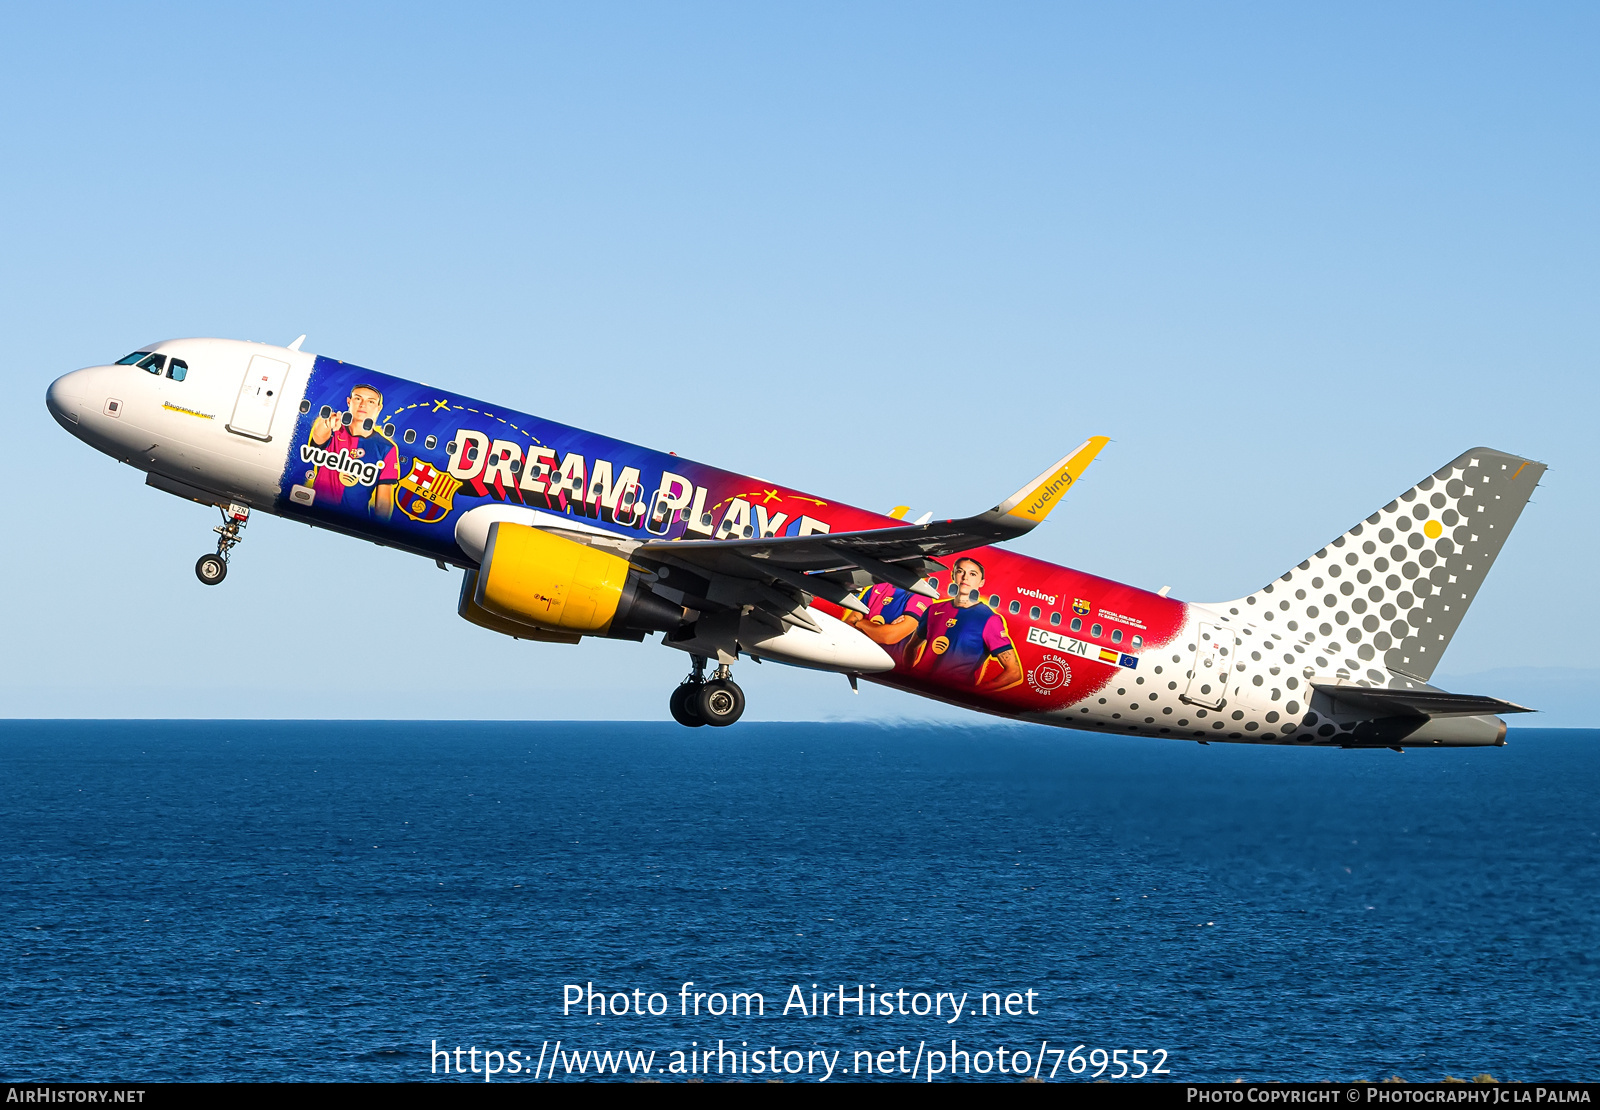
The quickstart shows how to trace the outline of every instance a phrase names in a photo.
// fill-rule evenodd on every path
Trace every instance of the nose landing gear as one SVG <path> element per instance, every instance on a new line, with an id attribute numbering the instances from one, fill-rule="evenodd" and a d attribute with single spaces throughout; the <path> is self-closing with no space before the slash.
<path id="1" fill-rule="evenodd" d="M 231 502 L 222 512 L 223 524 L 213 529 L 218 536 L 216 554 L 206 554 L 196 562 L 195 571 L 197 577 L 204 585 L 215 585 L 221 583 L 226 575 L 231 549 L 242 541 L 242 533 L 249 521 L 249 508 Z"/>
<path id="2" fill-rule="evenodd" d="M 706 657 L 693 656 L 693 672 L 673 692 L 668 703 L 673 719 L 688 727 L 711 726 L 724 727 L 735 723 L 745 710 L 745 697 L 741 688 L 732 680 L 730 668 L 725 664 L 718 667 L 709 681 L 705 678 Z"/>

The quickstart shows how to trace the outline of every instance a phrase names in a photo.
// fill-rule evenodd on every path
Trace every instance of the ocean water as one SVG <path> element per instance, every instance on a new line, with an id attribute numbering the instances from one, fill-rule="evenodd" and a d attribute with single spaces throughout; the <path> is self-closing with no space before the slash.
<path id="1" fill-rule="evenodd" d="M 568 723 L 13 722 L 0 725 L 0 1076 L 11 1080 L 421 1080 L 499 1052 L 500 1080 L 592 1078 L 604 1052 L 650 1052 L 651 1077 L 819 1080 L 836 1051 L 833 1080 L 971 1073 L 1001 1047 L 1047 1077 L 1096 1050 L 1138 1050 L 1172 1079 L 1595 1079 L 1600 1044 L 1600 731 L 1515 730 L 1504 749 L 1394 753 L 1207 746 L 1006 726 L 973 729 L 753 723 L 725 730 Z M 760 992 L 765 1014 L 680 1012 L 738 992 Z M 628 1014 L 562 1009 L 588 983 Z M 701 1076 L 697 1054 L 718 1043 L 731 1054 Z M 846 1013 L 820 995 L 846 985 Z"/>

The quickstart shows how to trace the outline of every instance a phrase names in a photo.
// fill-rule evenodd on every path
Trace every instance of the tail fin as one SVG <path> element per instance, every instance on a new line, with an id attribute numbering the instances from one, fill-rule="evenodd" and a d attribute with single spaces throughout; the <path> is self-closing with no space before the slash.
<path id="1" fill-rule="evenodd" d="M 1543 473 L 1546 465 L 1492 449 L 1476 448 L 1461 455 L 1261 590 L 1222 607 L 1253 621 L 1270 622 L 1287 630 L 1288 637 L 1327 652 L 1357 677 L 1379 657 L 1389 670 L 1428 681 Z M 1373 668 L 1366 677 L 1381 682 L 1388 677 Z"/>

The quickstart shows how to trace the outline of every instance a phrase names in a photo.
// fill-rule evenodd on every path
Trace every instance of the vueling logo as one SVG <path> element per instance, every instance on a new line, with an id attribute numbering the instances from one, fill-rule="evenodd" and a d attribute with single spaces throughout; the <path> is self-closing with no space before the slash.
<path id="1" fill-rule="evenodd" d="M 1050 481 L 1040 488 L 1031 504 L 1027 505 L 1026 512 L 1031 516 L 1037 516 L 1047 511 L 1057 497 L 1071 486 L 1074 478 L 1065 468 Z"/>

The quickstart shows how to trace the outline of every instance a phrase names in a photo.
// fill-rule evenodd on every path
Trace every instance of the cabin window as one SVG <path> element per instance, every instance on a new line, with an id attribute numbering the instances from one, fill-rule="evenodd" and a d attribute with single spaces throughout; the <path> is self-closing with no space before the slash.
<path id="1" fill-rule="evenodd" d="M 1074 632 L 1082 631 L 1082 622 L 1081 618 L 1074 617 L 1070 623 L 1070 630 Z"/>
<path id="2" fill-rule="evenodd" d="M 1092 636 L 1098 638 L 1103 634 L 1103 626 L 1097 623 L 1092 626 L 1090 631 Z"/>
<path id="3" fill-rule="evenodd" d="M 407 445 L 414 444 L 416 437 L 416 433 L 414 429 L 408 429 L 404 432 L 403 439 Z"/>
<path id="4" fill-rule="evenodd" d="M 1123 633 L 1120 629 L 1112 631 L 1111 640 L 1113 644 L 1120 644 L 1123 639 Z"/>
<path id="5" fill-rule="evenodd" d="M 513 458 L 508 464 L 508 469 L 511 474 L 515 475 L 519 473 L 521 469 L 521 461 Z"/>
<path id="6" fill-rule="evenodd" d="M 1131 646 L 1136 649 L 1142 647 L 1142 636 L 1136 634 L 1131 637 Z"/>
<path id="7" fill-rule="evenodd" d="M 425 440 L 425 448 L 431 450 L 436 448 L 437 444 L 437 438 L 433 435 L 428 435 Z"/>
<path id="8" fill-rule="evenodd" d="M 353 420 L 353 414 L 347 411 L 342 414 L 342 425 L 345 427 L 349 427 Z"/>
<path id="9" fill-rule="evenodd" d="M 300 403 L 298 411 L 302 414 L 307 414 L 310 410 L 311 404 L 308 399 L 303 399 Z"/>
<path id="10" fill-rule="evenodd" d="M 1059 612 L 1052 612 L 1050 615 L 1049 621 L 1052 626 L 1059 626 L 1061 623 L 1062 617 Z"/>
<path id="11" fill-rule="evenodd" d="M 991 594 L 988 599 L 988 604 L 990 608 L 998 610 L 999 606 L 999 598 L 997 594 Z"/>
<path id="12" fill-rule="evenodd" d="M 327 419 L 332 415 L 332 411 L 331 407 L 327 405 L 323 405 L 320 410 L 319 413 L 320 418 Z"/>
<path id="13" fill-rule="evenodd" d="M 1030 608 L 1029 614 L 1030 620 L 1038 620 L 1041 615 L 1041 608 L 1038 606 L 1034 606 Z"/>
<path id="14" fill-rule="evenodd" d="M 1019 614 L 1021 607 L 1019 601 L 1013 600 L 1009 605 L 1009 612 L 1013 615 Z"/>
<path id="15" fill-rule="evenodd" d="M 948 597 L 954 598 L 958 596 L 958 588 L 956 583 L 952 579 L 947 588 Z"/>
<path id="16" fill-rule="evenodd" d="M 383 428 L 383 433 L 385 437 L 393 439 L 395 430 L 393 423 L 391 422 L 385 424 Z"/>
<path id="17" fill-rule="evenodd" d="M 167 377 L 173 381 L 181 382 L 185 380 L 188 368 L 184 360 L 174 358 L 170 360 L 167 370 Z"/>

